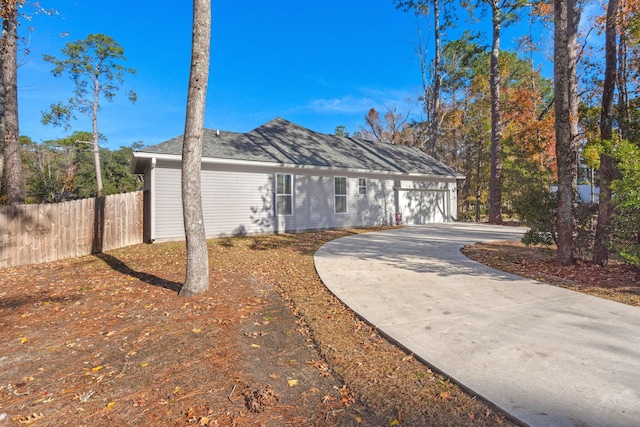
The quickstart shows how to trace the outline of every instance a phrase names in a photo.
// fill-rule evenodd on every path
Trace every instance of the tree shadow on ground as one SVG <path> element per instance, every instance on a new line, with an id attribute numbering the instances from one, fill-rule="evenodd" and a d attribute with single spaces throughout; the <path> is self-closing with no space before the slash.
<path id="1" fill-rule="evenodd" d="M 44 303 L 57 303 L 74 302 L 81 299 L 81 294 L 75 294 L 63 296 L 49 296 L 45 291 L 44 293 L 34 294 L 29 294 L 0 300 L 0 310 L 5 309 L 15 310 L 23 306 L 35 306 Z"/>
<path id="2" fill-rule="evenodd" d="M 304 255 L 313 255 L 323 244 L 332 239 L 358 234 L 357 229 L 352 229 L 318 230 L 309 232 L 276 234 L 252 236 L 251 239 L 250 249 L 258 251 L 271 250 L 275 250 L 286 247 L 292 248 L 297 252 Z"/>
<path id="3" fill-rule="evenodd" d="M 153 286 L 164 288 L 178 293 L 182 289 L 182 284 L 180 283 L 164 279 L 149 273 L 141 272 L 132 269 L 119 259 L 111 255 L 103 253 L 94 255 L 114 270 L 142 281 Z"/>

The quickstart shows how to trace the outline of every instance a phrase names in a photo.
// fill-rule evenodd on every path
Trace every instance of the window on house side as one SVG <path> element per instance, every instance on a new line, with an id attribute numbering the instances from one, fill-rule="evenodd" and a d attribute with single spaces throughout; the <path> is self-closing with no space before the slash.
<path id="1" fill-rule="evenodd" d="M 367 179 L 365 178 L 359 178 L 358 181 L 358 193 L 361 195 L 366 195 L 367 191 Z"/>
<path id="2" fill-rule="evenodd" d="M 278 215 L 293 215 L 293 197 L 292 174 L 276 174 L 276 207 Z"/>
<path id="3" fill-rule="evenodd" d="M 347 213 L 347 184 L 346 177 L 334 177 L 334 184 L 335 206 L 335 213 Z"/>

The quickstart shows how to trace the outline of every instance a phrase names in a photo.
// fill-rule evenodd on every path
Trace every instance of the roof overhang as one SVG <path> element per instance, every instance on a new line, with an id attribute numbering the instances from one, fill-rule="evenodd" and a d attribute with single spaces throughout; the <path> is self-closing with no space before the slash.
<path id="1" fill-rule="evenodd" d="M 463 179 L 466 177 L 460 174 L 452 175 L 440 175 L 403 172 L 341 168 L 325 166 L 290 164 L 273 162 L 264 162 L 245 160 L 224 159 L 218 158 L 202 157 L 202 164 L 257 167 L 276 169 L 281 169 L 287 171 L 303 170 L 316 171 L 337 171 L 358 174 L 390 176 L 399 177 L 416 177 L 432 179 Z M 177 155 L 143 152 L 134 152 L 134 156 L 130 169 L 133 174 L 144 174 L 152 159 L 181 162 L 183 156 Z"/>

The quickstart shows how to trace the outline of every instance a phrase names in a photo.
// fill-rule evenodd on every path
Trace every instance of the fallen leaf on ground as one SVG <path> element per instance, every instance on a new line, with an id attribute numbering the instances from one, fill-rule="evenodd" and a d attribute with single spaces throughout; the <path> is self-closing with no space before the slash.
<path id="1" fill-rule="evenodd" d="M 31 423 L 43 418 L 43 417 L 42 413 L 34 413 L 30 415 L 25 417 L 26 416 L 21 416 L 14 418 L 14 420 L 18 419 L 17 420 L 19 424 L 31 424 Z"/>

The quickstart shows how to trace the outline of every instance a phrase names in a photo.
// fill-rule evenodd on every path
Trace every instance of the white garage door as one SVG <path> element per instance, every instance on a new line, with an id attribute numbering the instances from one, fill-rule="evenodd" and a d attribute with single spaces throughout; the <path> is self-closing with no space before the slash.
<path id="1" fill-rule="evenodd" d="M 399 205 L 403 218 L 403 223 L 407 225 L 416 225 L 443 222 L 447 220 L 446 197 L 446 192 L 442 191 L 411 189 L 413 190 L 399 190 Z"/>

